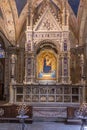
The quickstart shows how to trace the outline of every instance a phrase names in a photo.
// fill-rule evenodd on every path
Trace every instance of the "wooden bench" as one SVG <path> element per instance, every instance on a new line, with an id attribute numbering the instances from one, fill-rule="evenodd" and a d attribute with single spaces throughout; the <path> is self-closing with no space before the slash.
<path id="1" fill-rule="evenodd" d="M 18 118 L 16 118 L 18 115 L 18 109 L 17 111 L 18 105 L 13 105 L 15 104 L 11 105 L 7 104 L 9 105 L 4 105 L 0 106 L 0 109 L 4 110 L 4 114 L 1 116 L 0 117 L 0 122 L 20 122 Z M 28 108 L 28 110 L 26 114 L 27 115 L 30 117 L 24 121 L 26 122 L 29 123 L 32 123 L 32 106 L 27 106 Z"/>

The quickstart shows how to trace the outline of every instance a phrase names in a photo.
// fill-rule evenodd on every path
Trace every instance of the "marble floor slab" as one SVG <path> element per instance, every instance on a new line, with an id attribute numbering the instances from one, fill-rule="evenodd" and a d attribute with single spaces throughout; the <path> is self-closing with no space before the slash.
<path id="1" fill-rule="evenodd" d="M 54 122 L 34 122 L 31 124 L 25 124 L 25 129 L 23 130 L 80 130 L 81 125 L 80 124 L 76 125 L 78 124 L 69 124 Z M 0 123 L 0 130 L 22 130 L 21 124 L 13 123 Z M 87 128 L 84 129 L 87 130 Z"/>

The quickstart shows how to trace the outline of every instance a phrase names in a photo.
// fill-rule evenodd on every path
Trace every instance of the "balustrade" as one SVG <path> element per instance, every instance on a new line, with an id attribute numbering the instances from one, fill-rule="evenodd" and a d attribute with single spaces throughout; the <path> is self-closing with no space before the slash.
<path id="1" fill-rule="evenodd" d="M 41 103 L 45 102 L 44 103 L 52 102 L 51 103 L 55 102 L 54 103 L 80 103 L 82 100 L 82 87 L 80 86 L 76 86 L 70 85 L 72 86 L 66 85 L 67 86 L 63 85 L 46 85 L 48 86 L 44 85 L 28 85 L 30 86 L 26 85 L 28 86 L 16 86 L 16 93 L 15 97 L 16 96 L 15 100 L 17 100 L 14 102 L 24 102 L 31 103 L 36 102 Z"/>

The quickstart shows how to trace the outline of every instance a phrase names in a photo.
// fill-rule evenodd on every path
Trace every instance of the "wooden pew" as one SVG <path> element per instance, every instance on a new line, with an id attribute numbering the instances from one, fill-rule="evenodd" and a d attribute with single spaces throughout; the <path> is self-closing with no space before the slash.
<path id="1" fill-rule="evenodd" d="M 0 106 L 0 111 L 1 109 L 4 110 L 4 114 L 1 116 L 0 117 L 0 122 L 20 122 L 18 121 L 20 120 L 15 117 L 18 116 L 18 109 L 17 111 L 18 105 L 12 104 L 14 105 L 4 105 Z M 27 121 L 24 122 L 31 123 L 32 123 L 32 106 L 27 106 L 28 108 L 28 112 L 25 114 L 29 116 L 29 118 L 25 120 Z"/>

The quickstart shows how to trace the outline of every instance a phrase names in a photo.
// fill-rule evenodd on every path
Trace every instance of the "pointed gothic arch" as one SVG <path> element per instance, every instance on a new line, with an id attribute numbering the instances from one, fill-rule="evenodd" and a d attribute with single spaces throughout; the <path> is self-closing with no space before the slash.
<path id="1" fill-rule="evenodd" d="M 58 52 L 56 45 L 52 42 L 48 40 L 47 40 L 45 41 L 44 41 L 37 45 L 36 49 L 36 53 L 39 53 L 42 49 L 46 48 L 44 49 L 50 49 L 54 51 L 55 53 L 59 53 Z"/>

